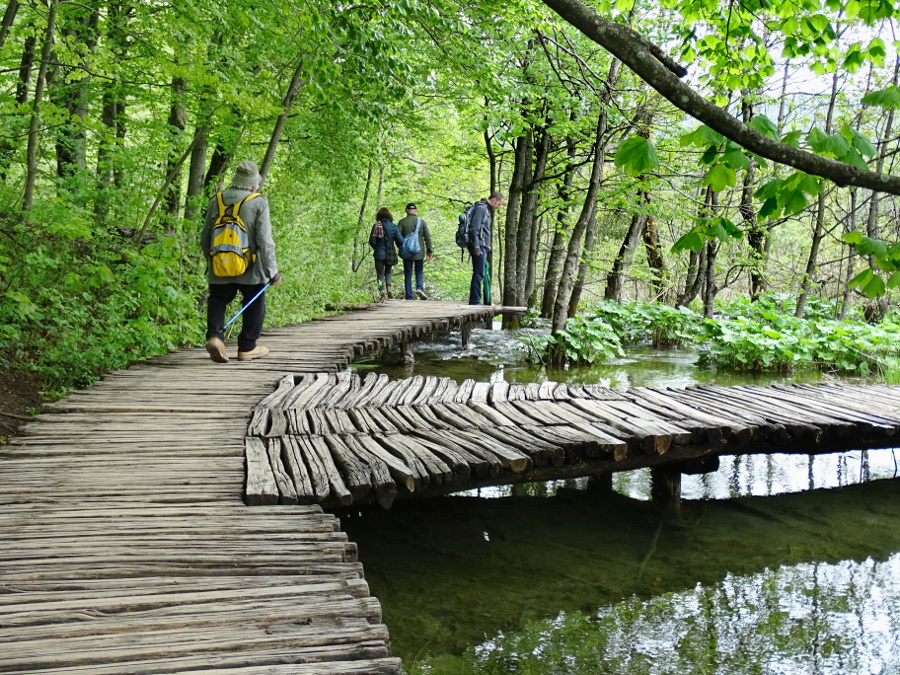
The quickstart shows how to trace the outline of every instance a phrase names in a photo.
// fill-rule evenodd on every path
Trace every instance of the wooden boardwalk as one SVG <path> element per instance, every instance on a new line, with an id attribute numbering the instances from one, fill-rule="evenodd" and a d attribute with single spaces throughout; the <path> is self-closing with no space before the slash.
<path id="1" fill-rule="evenodd" d="M 428 497 L 482 486 L 588 476 L 646 467 L 667 469 L 672 481 L 683 471 L 696 471 L 697 461 L 725 454 L 788 452 L 814 453 L 897 446 L 900 436 L 900 387 L 833 384 L 780 386 L 695 387 L 684 390 L 635 388 L 622 393 L 594 385 L 575 387 L 552 383 L 524 385 L 467 381 L 459 385 L 447 378 L 421 377 L 390 381 L 386 376 L 320 373 L 284 377 L 275 392 L 264 399 L 256 409 L 245 440 L 247 457 L 247 501 L 251 504 L 323 504 L 334 507 L 375 501 L 388 509 L 397 497 Z"/>
<path id="2" fill-rule="evenodd" d="M 157 673 L 384 674 L 401 672 L 400 661 L 391 655 L 387 628 L 381 623 L 380 604 L 370 596 L 353 543 L 338 529 L 339 521 L 316 505 L 245 507 L 244 441 L 254 406 L 271 394 L 284 374 L 341 371 L 355 356 L 452 328 L 468 328 L 493 316 L 493 309 L 446 303 L 393 301 L 332 318 L 266 331 L 262 341 L 272 352 L 262 360 L 213 364 L 203 349 L 179 351 L 109 375 L 94 386 L 50 405 L 0 452 L 0 673 Z"/>

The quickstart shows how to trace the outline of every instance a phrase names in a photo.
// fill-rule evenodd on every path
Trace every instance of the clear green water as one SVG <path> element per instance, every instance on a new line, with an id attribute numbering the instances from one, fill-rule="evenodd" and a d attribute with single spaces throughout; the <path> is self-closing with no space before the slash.
<path id="1" fill-rule="evenodd" d="M 587 480 L 501 488 L 431 500 L 399 502 L 387 513 L 376 507 L 340 513 L 343 527 L 357 544 L 371 590 L 381 602 L 393 649 L 412 673 L 800 673 L 900 674 L 900 481 L 896 480 L 898 453 L 886 450 L 811 457 L 782 455 L 724 458 L 720 470 L 710 475 L 683 477 L 683 514 L 678 522 L 663 522 L 648 499 L 650 477 L 643 471 L 615 475 L 613 496 L 590 490 Z M 502 331 L 475 331 L 472 348 L 461 349 L 458 336 L 417 346 L 415 367 L 395 366 L 399 354 L 354 367 L 362 374 L 371 369 L 398 377 L 433 375 L 475 380 L 605 382 L 615 387 L 792 382 L 799 378 L 748 378 L 695 368 L 692 353 L 636 349 L 620 363 L 586 370 L 554 372 L 515 364 L 515 344 Z M 821 379 L 812 372 L 804 381 Z"/>

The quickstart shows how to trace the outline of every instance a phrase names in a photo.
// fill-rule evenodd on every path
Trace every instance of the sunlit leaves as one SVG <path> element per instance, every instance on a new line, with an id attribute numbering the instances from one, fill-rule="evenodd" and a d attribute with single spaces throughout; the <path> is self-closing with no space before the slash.
<path id="1" fill-rule="evenodd" d="M 862 99 L 862 104 L 878 106 L 887 109 L 895 109 L 900 108 L 900 87 L 893 85 L 884 89 L 872 92 L 866 95 Z"/>
<path id="2" fill-rule="evenodd" d="M 630 175 L 636 176 L 656 170 L 659 166 L 659 162 L 655 148 L 647 139 L 640 136 L 633 136 L 620 143 L 615 156 L 615 165 Z"/>
<path id="3" fill-rule="evenodd" d="M 689 250 L 700 252 L 708 240 L 716 239 L 724 243 L 742 238 L 743 232 L 735 224 L 725 217 L 719 217 L 708 219 L 704 219 L 689 232 L 678 239 L 672 247 L 673 252 L 679 252 Z"/>
<path id="4" fill-rule="evenodd" d="M 900 243 L 889 246 L 883 240 L 867 237 L 859 232 L 855 231 L 844 234 L 841 238 L 844 242 L 855 248 L 858 255 L 870 257 L 876 269 L 866 268 L 847 283 L 850 288 L 859 290 L 869 298 L 879 297 L 885 293 L 887 288 L 895 289 L 900 285 Z M 891 273 L 886 284 L 880 275 L 876 271 Z"/>
<path id="5" fill-rule="evenodd" d="M 702 186 L 709 186 L 716 192 L 720 192 L 727 187 L 733 187 L 736 183 L 736 174 L 735 170 L 724 164 L 715 164 L 706 175 L 702 182 Z"/>
<path id="6" fill-rule="evenodd" d="M 807 141 L 812 149 L 818 154 L 851 164 L 863 170 L 868 169 L 864 157 L 872 157 L 875 153 L 874 148 L 869 141 L 855 130 L 846 125 L 837 133 L 828 135 L 814 128 L 807 137 Z"/>
<path id="7" fill-rule="evenodd" d="M 778 141 L 778 131 L 777 124 L 764 115 L 756 115 L 750 119 L 749 126 L 750 126 L 768 137 Z"/>
<path id="8" fill-rule="evenodd" d="M 885 283 L 879 276 L 875 275 L 871 269 L 866 269 L 848 282 L 849 289 L 858 289 L 867 297 L 874 298 L 885 294 Z"/>
<path id="9" fill-rule="evenodd" d="M 801 172 L 797 172 L 783 179 L 772 179 L 757 190 L 754 196 L 764 202 L 758 214 L 760 218 L 775 218 L 781 215 L 789 215 L 800 212 L 809 205 L 809 198 L 817 196 L 821 190 L 820 179 Z"/>

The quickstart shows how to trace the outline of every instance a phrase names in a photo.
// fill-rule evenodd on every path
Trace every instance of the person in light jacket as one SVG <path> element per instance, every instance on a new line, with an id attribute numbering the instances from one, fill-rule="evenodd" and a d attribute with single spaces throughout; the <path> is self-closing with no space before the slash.
<path id="1" fill-rule="evenodd" d="M 238 360 L 250 360 L 264 356 L 270 351 L 257 343 L 261 333 L 266 310 L 264 288 L 267 282 L 274 286 L 282 283 L 275 256 L 275 245 L 272 237 L 268 203 L 265 196 L 259 195 L 244 202 L 239 214 L 247 229 L 253 261 L 240 276 L 221 277 L 216 275 L 211 262 L 213 227 L 219 216 L 218 196 L 214 196 L 209 203 L 200 237 L 200 245 L 207 263 L 207 276 L 209 287 L 207 314 L 206 348 L 212 360 L 218 363 L 227 363 L 229 359 L 224 342 L 224 328 L 226 307 L 240 292 L 242 296 L 242 306 L 246 307 L 241 316 L 242 328 L 238 338 Z M 223 205 L 238 204 L 258 191 L 262 181 L 255 162 L 243 160 L 236 168 L 230 187 L 221 193 Z"/>
<path id="2" fill-rule="evenodd" d="M 504 195 L 495 190 L 488 198 L 480 200 L 473 206 L 469 221 L 469 251 L 471 255 L 473 270 L 470 286 L 469 305 L 482 305 L 485 262 L 491 249 L 492 224 L 492 212 L 502 206 L 505 201 Z"/>

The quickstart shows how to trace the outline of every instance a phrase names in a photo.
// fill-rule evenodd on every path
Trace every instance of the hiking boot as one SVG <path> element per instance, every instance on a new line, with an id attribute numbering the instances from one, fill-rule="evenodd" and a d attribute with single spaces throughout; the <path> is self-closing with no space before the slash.
<path id="1" fill-rule="evenodd" d="M 386 294 L 387 298 L 389 299 L 393 299 L 394 297 L 391 289 L 389 288 L 388 287 Z"/>
<path id="2" fill-rule="evenodd" d="M 210 337 L 206 344 L 206 348 L 212 360 L 218 363 L 227 363 L 229 360 L 224 342 L 219 337 Z"/>
<path id="3" fill-rule="evenodd" d="M 251 360 L 255 358 L 259 358 L 264 356 L 269 353 L 269 349 L 263 346 L 256 346 L 253 350 L 245 352 L 238 352 L 238 360 L 245 361 Z"/>
<path id="4" fill-rule="evenodd" d="M 416 292 L 416 296 L 421 300 L 426 300 L 428 299 L 423 289 L 417 289 Z"/>

